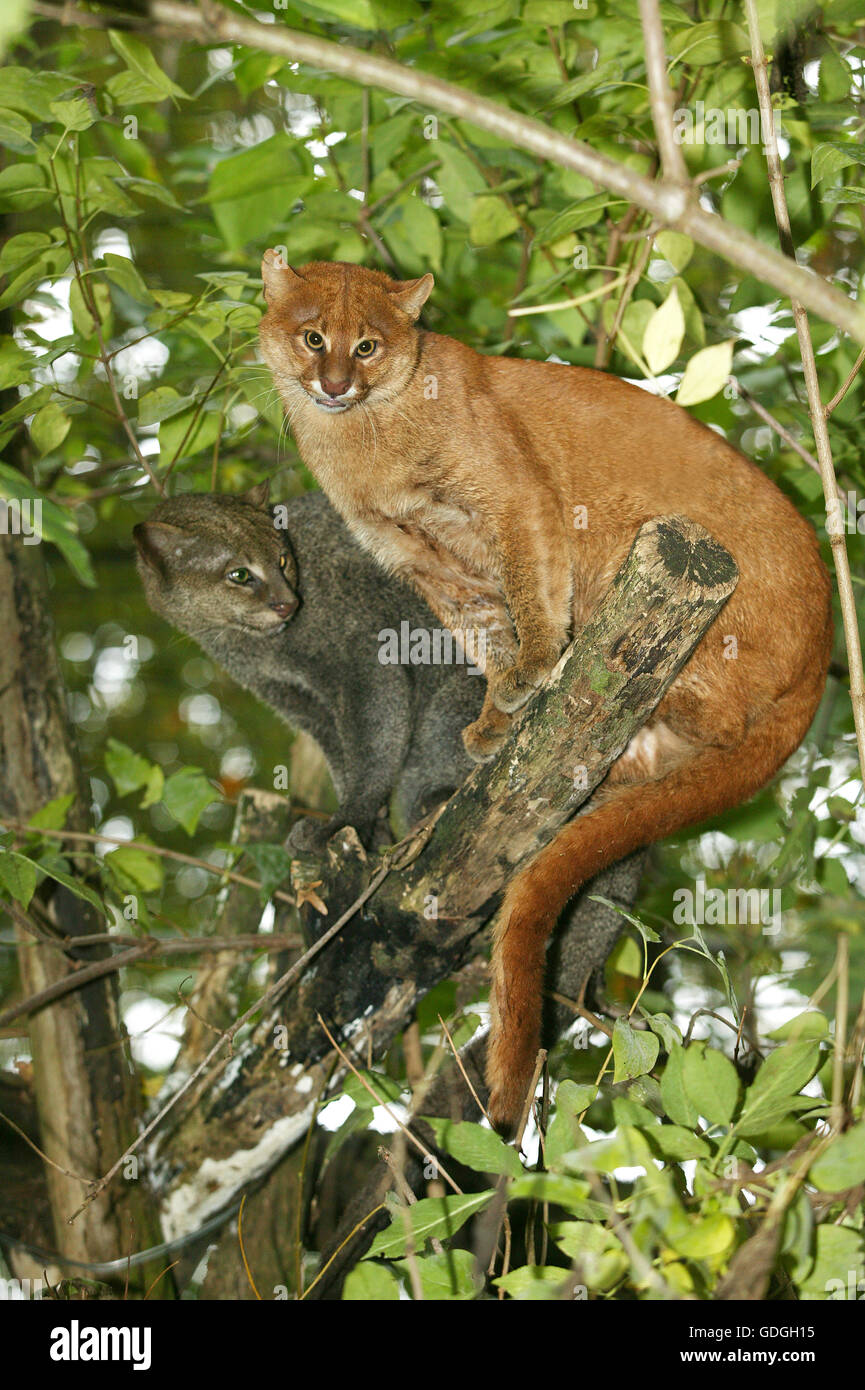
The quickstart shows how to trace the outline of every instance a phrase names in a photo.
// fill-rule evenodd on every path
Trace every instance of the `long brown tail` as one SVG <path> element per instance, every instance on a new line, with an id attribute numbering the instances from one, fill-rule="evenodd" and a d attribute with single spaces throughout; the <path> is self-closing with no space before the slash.
<path id="1" fill-rule="evenodd" d="M 487 1079 L 491 1090 L 489 1108 L 492 1123 L 503 1132 L 513 1132 L 523 1107 L 540 1043 L 546 943 L 565 904 L 585 881 L 626 854 L 746 801 L 766 783 L 802 741 L 812 719 L 823 683 L 810 682 L 786 693 L 734 749 L 706 748 L 656 781 L 601 790 L 598 807 L 574 818 L 508 887 L 496 924 L 492 956 L 491 1027 L 487 1057 Z"/>

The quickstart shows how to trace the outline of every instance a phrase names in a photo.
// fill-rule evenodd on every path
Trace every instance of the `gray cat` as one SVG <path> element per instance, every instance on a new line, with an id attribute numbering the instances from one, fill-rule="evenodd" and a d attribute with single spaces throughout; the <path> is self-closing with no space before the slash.
<path id="1" fill-rule="evenodd" d="M 406 657 L 426 654 L 423 633 L 435 633 L 435 618 L 415 592 L 387 575 L 358 546 L 323 494 L 310 492 L 271 509 L 265 484 L 242 496 L 191 493 L 159 503 L 148 520 L 134 527 L 140 574 L 150 606 L 169 622 L 191 636 L 218 665 L 282 716 L 290 726 L 312 735 L 327 759 L 340 807 L 327 825 L 307 817 L 293 828 L 288 844 L 297 852 L 317 850 L 340 828 L 351 824 L 368 847 L 380 809 L 389 805 L 392 823 L 400 835 L 453 792 L 473 768 L 461 740 L 461 729 L 477 715 L 483 699 L 484 680 L 472 676 L 468 658 L 448 664 L 411 664 Z M 402 662 L 383 664 L 382 658 L 396 655 Z"/>

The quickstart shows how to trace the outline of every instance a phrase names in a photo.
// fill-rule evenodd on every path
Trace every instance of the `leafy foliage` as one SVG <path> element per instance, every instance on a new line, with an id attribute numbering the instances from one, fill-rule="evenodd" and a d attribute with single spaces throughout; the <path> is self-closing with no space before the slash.
<path id="1" fill-rule="evenodd" d="M 46 875 L 127 931 L 193 930 L 212 920 L 221 869 L 240 860 L 266 901 L 287 875 L 280 845 L 230 845 L 231 801 L 251 778 L 269 786 L 290 757 L 285 730 L 146 612 L 133 569 L 129 533 L 162 490 L 240 490 L 268 476 L 278 498 L 310 486 L 255 348 L 263 249 L 283 244 L 292 260 L 341 259 L 385 267 L 397 276 L 436 273 L 428 323 L 483 350 L 605 367 L 664 391 L 743 448 L 813 521 L 829 558 L 818 476 L 750 405 L 756 397 L 788 435 L 812 449 L 791 310 L 769 288 L 583 178 L 410 101 L 251 49 L 41 22 L 22 36 L 23 13 L 10 5 L 0 21 L 0 42 L 20 34 L 0 77 L 0 210 L 6 234 L 0 256 L 0 498 L 23 509 L 41 503 L 40 533 L 51 554 L 52 602 L 80 751 L 94 795 L 93 843 L 64 841 L 68 804 L 42 808 L 26 830 L 0 836 L 0 898 L 25 909 Z M 637 915 L 607 970 L 612 1039 L 581 1026 L 550 1058 L 555 1090 L 537 1170 L 479 1125 L 436 1122 L 437 1144 L 480 1190 L 427 1196 L 392 1222 L 346 1283 L 346 1299 L 513 1297 L 517 1299 L 714 1297 L 777 1199 L 783 1214 L 766 1274 L 768 1296 L 840 1297 L 863 1276 L 861 1030 L 845 1068 L 832 1067 L 838 1022 L 825 1002 L 839 960 L 853 1002 L 865 992 L 861 883 L 862 807 L 842 661 L 808 742 L 780 784 L 703 831 L 660 848 Z M 497 0 L 476 14 L 441 0 L 291 0 L 276 21 L 388 54 L 584 140 L 647 176 L 657 168 L 637 7 L 604 0 Z M 855 0 L 826 0 L 792 68 L 774 65 L 793 237 L 805 263 L 854 291 L 863 265 L 861 87 L 865 49 Z M 719 0 L 698 7 L 662 6 L 683 154 L 707 206 L 771 244 L 777 239 L 743 30 Z M 830 416 L 836 472 L 850 502 L 847 540 L 855 574 L 863 568 L 862 379 L 857 379 Z M 501 1183 L 515 1236 L 511 1264 L 486 1281 L 465 1244 Z M 426 1063 L 441 1061 L 436 1014 L 448 1016 L 458 1045 L 472 1035 L 479 1015 L 460 1011 L 452 984 L 418 1007 Z M 824 401 L 843 387 L 857 358 L 849 340 L 813 322 Z M 328 1164 L 374 1119 L 371 1096 L 352 1080 L 345 1093 L 355 1108 L 327 1145 Z M 398 1045 L 371 1082 L 390 1101 L 406 1098 L 406 1059 Z M 173 1003 L 178 976 L 167 968 L 127 971 L 130 986 Z M 778 894 L 770 914 L 728 915 L 729 889 Z M 677 910 L 701 885 L 707 910 L 694 921 Z M 840 1111 L 850 1126 L 825 1144 L 826 1120 Z M 12 995 L 19 984 L 3 952 L 0 986 Z M 760 5 L 772 49 L 774 6 Z M 259 987 L 249 974 L 239 1004 Z M 214 872 L 172 857 L 191 854 Z"/>

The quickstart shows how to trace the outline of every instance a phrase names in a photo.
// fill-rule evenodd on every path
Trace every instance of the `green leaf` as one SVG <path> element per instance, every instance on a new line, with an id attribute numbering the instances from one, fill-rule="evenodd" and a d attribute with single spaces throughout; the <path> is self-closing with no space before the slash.
<path id="1" fill-rule="evenodd" d="M 555 1111 L 548 1130 L 545 1149 L 547 1167 L 555 1168 L 561 1155 L 569 1152 L 580 1145 L 581 1134 L 578 1118 L 593 1102 L 598 1090 L 594 1085 L 579 1084 L 567 1079 L 559 1083 L 555 1096 Z"/>
<path id="2" fill-rule="evenodd" d="M 777 1041 L 813 1039 L 820 1039 L 828 1036 L 829 1030 L 828 1020 L 822 1012 L 815 1010 L 809 1010 L 795 1016 L 766 1036 Z"/>
<path id="3" fill-rule="evenodd" d="M 29 904 L 35 890 L 37 881 L 37 870 L 35 865 L 24 856 L 12 851 L 2 850 L 0 854 L 0 883 L 10 894 L 14 900 L 18 902 L 26 909 Z"/>
<path id="4" fill-rule="evenodd" d="M 665 230 L 658 233 L 655 238 L 654 245 L 663 257 L 673 266 L 677 273 L 681 272 L 691 259 L 694 251 L 694 241 L 685 234 L 674 231 Z"/>
<path id="5" fill-rule="evenodd" d="M 362 1262 L 350 1271 L 345 1280 L 342 1295 L 343 1301 L 399 1301 L 400 1297 L 399 1281 L 393 1272 L 384 1265 L 371 1262 Z"/>
<path id="6" fill-rule="evenodd" d="M 38 869 L 48 877 L 65 887 L 77 897 L 89 903 L 100 916 L 108 918 L 110 914 L 105 904 L 95 892 L 81 880 L 58 868 L 53 860 L 48 858 L 41 858 L 38 864 Z"/>
<path id="7" fill-rule="evenodd" d="M 466 224 L 470 222 L 473 203 L 475 196 L 484 192 L 487 186 L 482 175 L 468 155 L 459 148 L 441 139 L 436 149 L 441 163 L 433 176 L 448 209 L 455 217 Z"/>
<path id="8" fill-rule="evenodd" d="M 135 265 L 129 258 L 106 251 L 103 257 L 106 267 L 107 278 L 140 304 L 153 304 L 153 298 Z"/>
<path id="9" fill-rule="evenodd" d="M 569 1277 L 569 1271 L 560 1267 L 548 1266 L 532 1266 L 526 1265 L 512 1270 L 507 1274 L 494 1279 L 493 1283 L 518 1301 L 548 1301 L 556 1299 L 558 1291 Z"/>
<path id="10" fill-rule="evenodd" d="M 691 1043 L 684 1052 L 683 1069 L 684 1086 L 688 1097 L 702 1115 L 713 1124 L 727 1124 L 731 1119 L 737 1104 L 739 1092 L 738 1076 L 731 1062 L 720 1052 L 709 1047 L 704 1043 Z"/>
<path id="11" fill-rule="evenodd" d="M 143 786 L 147 786 L 152 774 L 153 764 L 126 745 L 112 737 L 107 740 L 105 756 L 105 767 L 115 784 L 119 796 L 123 796 Z"/>
<path id="12" fill-rule="evenodd" d="M 4 56 L 13 41 L 25 32 L 30 21 L 30 7 L 29 0 L 5 0 L 0 15 L 0 59 Z"/>
<path id="13" fill-rule="evenodd" d="M 472 205 L 469 224 L 469 239 L 472 245 L 478 247 L 490 245 L 508 236 L 519 227 L 519 218 L 503 199 L 492 195 L 484 195 L 475 198 Z"/>
<path id="14" fill-rule="evenodd" d="M 455 1123 L 446 1119 L 425 1116 L 425 1121 L 435 1133 L 438 1145 L 461 1163 L 477 1172 L 501 1174 L 517 1177 L 521 1176 L 524 1170 L 516 1150 L 505 1143 L 496 1133 L 477 1124 L 467 1121 Z"/>
<path id="15" fill-rule="evenodd" d="M 30 425 L 30 433 L 32 441 L 40 456 L 44 457 L 57 449 L 66 437 L 71 427 L 71 421 L 57 402 L 49 402 L 34 415 Z"/>
<path id="16" fill-rule="evenodd" d="M 283 845 L 259 842 L 246 844 L 243 848 L 256 867 L 256 874 L 262 885 L 260 894 L 262 902 L 266 902 L 274 891 L 290 880 L 292 857 Z"/>
<path id="17" fill-rule="evenodd" d="M 33 355 L 18 345 L 12 337 L 0 338 L 0 391 L 28 381 L 36 360 Z"/>
<path id="18" fill-rule="evenodd" d="M 592 1221 L 605 1219 L 608 1213 L 604 1204 L 593 1200 L 587 1195 L 589 1188 L 583 1180 L 551 1173 L 526 1173 L 509 1186 L 509 1196 L 511 1200 L 526 1199 L 558 1205 L 581 1219 Z"/>
<path id="19" fill-rule="evenodd" d="M 0 143 L 17 152 L 25 152 L 33 146 L 30 122 L 21 114 L 5 108 L 0 108 Z"/>
<path id="20" fill-rule="evenodd" d="M 195 410 L 188 410 L 160 424 L 159 437 L 161 457 L 167 463 L 177 458 L 189 458 L 211 447 L 221 432 L 221 416 L 219 411 L 202 409 L 197 416 Z"/>
<path id="21" fill-rule="evenodd" d="M 65 827 L 69 810 L 75 800 L 75 793 L 70 793 L 53 799 L 40 808 L 29 820 L 28 827 L 35 829 L 61 829 Z"/>
<path id="22" fill-rule="evenodd" d="M 620 82 L 623 71 L 621 63 L 615 61 L 601 62 L 592 70 L 572 79 L 559 88 L 553 97 L 545 105 L 550 108 L 555 108 L 579 99 L 588 93 L 602 86 Z M 572 12 L 568 18 L 574 19 Z"/>
<path id="23" fill-rule="evenodd" d="M 799 1042 L 789 1042 L 775 1049 L 763 1063 L 748 1090 L 742 1112 L 736 1127 L 739 1133 L 746 1135 L 758 1132 L 794 1108 L 791 1103 L 799 1091 L 813 1076 L 819 1064 L 820 1048 L 818 1042 L 807 1039 Z"/>
<path id="24" fill-rule="evenodd" d="M 192 395 L 180 395 L 173 387 L 161 386 L 143 396 L 139 402 L 138 421 L 140 425 L 145 426 L 163 422 L 187 410 L 196 402 Z"/>
<path id="25" fill-rule="evenodd" d="M 325 19 L 337 21 L 351 27 L 367 30 L 375 30 L 380 26 L 371 0 L 306 0 L 307 7 L 314 13 L 321 14 Z"/>
<path id="26" fill-rule="evenodd" d="M 712 1151 L 708 1143 L 687 1128 L 674 1125 L 654 1125 L 644 1130 L 650 1144 L 653 1148 L 657 1147 L 662 1157 L 676 1161 L 683 1161 L 694 1158 L 711 1156 Z"/>
<path id="27" fill-rule="evenodd" d="M 549 221 L 543 225 L 538 234 L 539 245 L 548 245 L 555 242 L 572 231 L 593 225 L 600 220 L 606 210 L 617 206 L 624 201 L 613 198 L 610 194 L 603 193 L 579 199 L 558 213 Z"/>
<path id="28" fill-rule="evenodd" d="M 19 267 L 35 259 L 44 251 L 55 244 L 51 236 L 47 232 L 34 231 L 17 234 L 8 239 L 0 252 L 0 273 L 7 274 Z M 28 353 L 28 359 L 32 361 Z"/>
<path id="29" fill-rule="evenodd" d="M 676 402 L 682 406 L 690 406 L 714 397 L 724 386 L 731 372 L 734 342 L 730 340 L 701 349 L 688 362 L 676 396 Z"/>
<path id="30" fill-rule="evenodd" d="M 149 45 L 139 38 L 114 30 L 109 30 L 108 35 L 112 46 L 131 71 L 158 91 L 162 97 L 187 98 L 187 93 L 163 72 L 157 63 Z"/>
<path id="31" fill-rule="evenodd" d="M 492 1189 L 480 1193 L 421 1199 L 407 1209 L 415 1249 L 420 1250 L 426 1241 L 434 1237 L 443 1240 L 448 1239 L 473 1215 L 489 1204 L 494 1195 Z M 393 1219 L 389 1228 L 376 1236 L 366 1258 L 378 1255 L 387 1258 L 402 1257 L 406 1252 L 406 1230 L 402 1212 Z"/>
<path id="32" fill-rule="evenodd" d="M 484 1287 L 484 1275 L 478 1270 L 475 1258 L 470 1251 L 456 1249 L 425 1256 L 417 1256 L 414 1263 L 419 1275 L 424 1298 L 430 1301 L 466 1301 L 475 1298 Z M 412 1289 L 409 1261 L 397 1264 L 408 1288 Z"/>
<path id="33" fill-rule="evenodd" d="M 160 890 L 163 886 L 164 876 L 162 860 L 158 857 L 136 847 L 119 846 L 105 856 L 104 865 L 116 876 L 122 887 L 134 892 L 152 893 Z"/>
<path id="34" fill-rule="evenodd" d="M 600 1173 L 611 1173 L 622 1167 L 643 1167 L 654 1173 L 653 1153 L 641 1132 L 629 1124 L 620 1124 L 616 1133 L 612 1136 L 591 1142 L 563 1157 L 561 1165 L 568 1170 L 577 1172 L 592 1171 Z"/>
<path id="35" fill-rule="evenodd" d="M 685 322 L 677 291 L 674 286 L 664 303 L 651 315 L 643 335 L 642 350 L 648 366 L 654 375 L 658 375 L 669 367 L 679 354 L 685 331 Z"/>
<path id="36" fill-rule="evenodd" d="M 614 1082 L 618 1083 L 650 1072 L 656 1061 L 659 1054 L 660 1044 L 657 1036 L 650 1032 L 639 1032 L 633 1029 L 626 1019 L 620 1018 L 615 1021 L 613 1037 L 613 1051 L 615 1063 Z"/>
<path id="37" fill-rule="evenodd" d="M 12 66 L 5 66 L 0 69 L 0 106 L 24 113 L 40 121 L 51 121 L 50 103 L 74 85 L 66 75 L 33 71 L 28 68 Z"/>
<path id="38" fill-rule="evenodd" d="M 856 152 L 852 148 L 847 150 L 839 144 L 826 142 L 815 146 L 811 156 L 811 188 L 815 187 L 826 178 L 857 162 Z"/>
<path id="39" fill-rule="evenodd" d="M 43 539 L 56 545 L 81 583 L 92 588 L 97 585 L 88 553 L 78 537 L 76 522 L 68 509 L 62 508 L 36 492 L 28 484 L 22 474 L 0 463 L 0 497 L 29 503 L 36 518 L 42 517 L 37 523 L 36 532 Z"/>
<path id="40" fill-rule="evenodd" d="M 736 1227 L 730 1217 L 720 1213 L 716 1213 L 699 1218 L 680 1230 L 672 1224 L 667 1234 L 670 1244 L 679 1254 L 692 1259 L 717 1259 L 733 1246 L 736 1236 Z"/>
<path id="41" fill-rule="evenodd" d="M 669 1051 L 669 1055 L 661 1080 L 661 1096 L 667 1115 L 677 1124 L 693 1130 L 699 1119 L 699 1111 L 685 1090 L 684 1071 L 685 1048 L 675 1045 Z"/>
<path id="42" fill-rule="evenodd" d="M 586 1284 L 594 1290 L 608 1288 L 627 1272 L 628 1260 L 616 1235 L 599 1222 L 572 1221 L 553 1223 L 550 1228 L 550 1234 L 556 1245 L 574 1262 Z"/>
<path id="43" fill-rule="evenodd" d="M 712 20 L 687 26 L 681 29 L 667 40 L 668 51 L 674 56 L 683 59 L 695 67 L 712 65 L 750 51 L 750 43 L 748 35 L 742 27 L 728 20 Z"/>
<path id="44" fill-rule="evenodd" d="M 223 158 L 213 169 L 206 197 L 213 207 L 213 215 L 224 241 L 229 249 L 239 250 L 251 239 L 260 235 L 259 228 L 277 224 L 287 219 L 296 203 L 312 188 L 313 180 L 306 172 L 291 138 L 280 132 L 245 151 Z M 357 216 L 357 204 L 352 215 Z"/>
<path id="45" fill-rule="evenodd" d="M 650 1028 L 659 1038 L 666 1052 L 670 1053 L 673 1048 L 682 1044 L 682 1035 L 678 1027 L 668 1015 L 664 1013 L 649 1014 L 641 1008 L 644 1017 Z"/>
<path id="46" fill-rule="evenodd" d="M 856 1287 L 863 1274 L 863 1249 L 861 1232 L 847 1227 L 828 1224 L 819 1224 L 814 1234 L 815 1258 L 807 1277 L 799 1281 L 799 1297 L 803 1300 L 847 1299 L 851 1296 L 858 1299 L 860 1292 Z"/>
<path id="47" fill-rule="evenodd" d="M 821 1191 L 840 1192 L 865 1182 L 865 1122 L 861 1121 L 850 1130 L 834 1139 L 830 1145 L 810 1167 L 809 1178 Z"/>
<path id="48" fill-rule="evenodd" d="M 180 823 L 189 835 L 193 835 L 201 815 L 208 806 L 220 798 L 202 770 L 194 767 L 187 767 L 169 777 L 165 783 L 163 795 L 164 804 L 169 811 Z"/>
<path id="49" fill-rule="evenodd" d="M 82 131 L 87 129 L 95 122 L 97 114 L 89 101 L 83 97 L 78 97 L 68 100 L 50 101 L 50 110 L 55 119 L 68 131 Z"/>
<path id="50" fill-rule="evenodd" d="M 0 171 L 0 213 L 19 212 L 31 210 L 51 200 L 53 196 L 46 171 L 32 160 L 11 165 Z"/>

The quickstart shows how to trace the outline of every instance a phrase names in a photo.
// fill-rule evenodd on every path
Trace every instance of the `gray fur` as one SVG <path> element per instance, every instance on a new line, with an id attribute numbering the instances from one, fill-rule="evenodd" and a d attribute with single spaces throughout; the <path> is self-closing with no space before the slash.
<path id="1" fill-rule="evenodd" d="M 139 570 L 150 607 L 196 641 L 215 662 L 277 712 L 291 726 L 312 735 L 327 759 L 339 802 L 337 814 L 327 826 L 308 818 L 293 829 L 289 844 L 296 850 L 317 848 L 337 830 L 350 823 L 368 845 L 380 808 L 389 804 L 397 833 L 402 833 L 460 785 L 473 766 L 463 747 L 460 731 L 478 715 L 485 682 L 462 665 L 383 665 L 379 660 L 379 633 L 407 621 L 412 629 L 437 627 L 436 619 L 415 592 L 384 573 L 357 545 L 323 494 L 310 492 L 273 509 L 266 505 L 266 493 L 256 489 L 242 498 L 210 493 L 185 495 L 160 503 L 146 522 L 135 528 Z M 226 573 L 237 566 L 255 572 L 255 587 L 231 584 Z M 285 622 L 269 605 L 300 602 Z M 286 556 L 285 573 L 278 567 L 281 554 Z"/>

